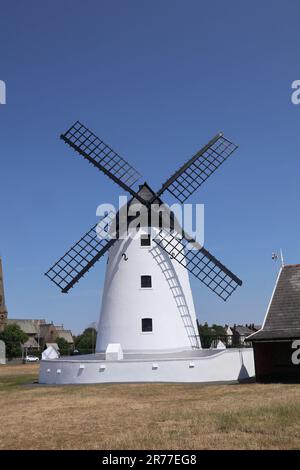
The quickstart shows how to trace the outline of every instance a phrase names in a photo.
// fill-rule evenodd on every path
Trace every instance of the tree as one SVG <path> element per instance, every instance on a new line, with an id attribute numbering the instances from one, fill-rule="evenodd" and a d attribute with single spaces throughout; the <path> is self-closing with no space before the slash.
<path id="1" fill-rule="evenodd" d="M 212 345 L 211 344 L 214 339 L 220 339 L 224 341 L 226 337 L 226 332 L 223 326 L 214 324 L 210 326 L 206 323 L 205 322 L 203 326 L 197 322 L 199 334 L 201 339 L 201 343 L 203 348 L 208 348 Z"/>
<path id="2" fill-rule="evenodd" d="M 63 338 L 57 338 L 56 340 L 57 346 L 58 344 L 60 354 L 63 355 L 69 355 L 70 353 L 70 346 L 68 342 Z"/>
<path id="3" fill-rule="evenodd" d="M 0 340 L 3 340 L 6 346 L 6 354 L 8 358 L 22 357 L 22 350 L 21 345 L 27 341 L 28 337 L 21 329 L 17 324 L 11 324 L 7 325 L 2 333 L 0 333 Z"/>
<path id="4" fill-rule="evenodd" d="M 75 338 L 75 348 L 79 350 L 82 353 L 93 353 L 95 350 L 97 331 L 93 328 L 86 328 L 83 333 Z"/>

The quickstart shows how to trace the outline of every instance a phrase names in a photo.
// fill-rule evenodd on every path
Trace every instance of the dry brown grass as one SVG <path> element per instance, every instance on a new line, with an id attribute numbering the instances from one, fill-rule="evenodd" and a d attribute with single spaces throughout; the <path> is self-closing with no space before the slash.
<path id="1" fill-rule="evenodd" d="M 48 386 L 30 385 L 37 377 L 38 365 L 26 365 L 22 366 L 0 366 L 0 392 L 1 414 L 0 449 L 300 449 L 300 385 L 264 384 L 225 385 L 175 384 L 118 384 L 75 386 Z"/>

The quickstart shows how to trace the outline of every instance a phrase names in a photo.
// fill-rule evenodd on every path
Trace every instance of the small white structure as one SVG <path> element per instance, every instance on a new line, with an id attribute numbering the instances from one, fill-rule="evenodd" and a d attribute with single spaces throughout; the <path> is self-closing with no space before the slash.
<path id="1" fill-rule="evenodd" d="M 220 340 L 217 340 L 215 345 L 213 340 L 210 349 L 217 349 L 219 350 L 226 349 L 226 347 L 224 343 Z"/>
<path id="2" fill-rule="evenodd" d="M 56 349 L 53 345 L 49 345 L 42 353 L 42 360 L 50 360 L 57 359 L 60 357 L 57 347 Z"/>
<path id="3" fill-rule="evenodd" d="M 0 364 L 1 364 L 5 365 L 6 363 L 6 347 L 4 341 L 0 340 Z"/>
<path id="4" fill-rule="evenodd" d="M 109 343 L 106 350 L 105 359 L 108 361 L 112 361 L 116 360 L 118 361 L 123 359 L 123 353 L 121 345 L 118 343 Z"/>
<path id="5" fill-rule="evenodd" d="M 50 342 L 46 343 L 46 347 L 48 348 L 49 347 L 53 347 L 59 354 L 59 347 L 57 343 L 48 343 Z"/>

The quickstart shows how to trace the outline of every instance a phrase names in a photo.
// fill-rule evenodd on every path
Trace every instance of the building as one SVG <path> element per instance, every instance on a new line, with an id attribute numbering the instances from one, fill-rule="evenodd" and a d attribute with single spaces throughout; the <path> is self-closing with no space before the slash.
<path id="1" fill-rule="evenodd" d="M 65 329 L 63 325 L 57 325 L 55 326 L 57 333 L 57 338 L 62 338 L 67 342 L 70 347 L 74 345 L 74 341 L 71 330 L 69 330 Z"/>
<path id="2" fill-rule="evenodd" d="M 261 326 L 253 324 L 239 325 L 230 326 L 226 323 L 224 327 L 225 333 L 225 340 L 227 347 L 237 346 L 250 346 L 250 344 L 245 341 L 246 337 L 254 332 L 260 330 Z"/>
<path id="3" fill-rule="evenodd" d="M 3 276 L 2 261 L 0 256 L 0 331 L 1 333 L 4 329 L 6 325 L 7 319 L 7 309 L 5 304 L 4 285 Z"/>
<path id="4" fill-rule="evenodd" d="M 74 344 L 74 340 L 71 331 L 64 329 L 63 325 L 56 326 L 52 323 L 46 323 L 40 325 L 40 343 L 42 350 L 49 344 L 56 343 L 59 338 L 64 338 L 71 348 Z"/>
<path id="5" fill-rule="evenodd" d="M 300 339 L 300 264 L 282 266 L 280 270 L 266 314 L 264 322 L 261 329 L 247 337 L 247 341 L 252 341 L 254 353 L 256 380 L 260 382 L 300 382 L 300 365 L 294 364 L 292 360 L 292 356 L 295 351 L 293 342 Z"/>
<path id="6" fill-rule="evenodd" d="M 19 326 L 22 331 L 28 336 L 28 344 L 29 344 L 33 345 L 30 347 L 38 347 L 39 341 L 39 335 L 40 325 L 46 323 L 45 320 L 41 319 L 7 319 L 7 325 L 15 324 Z M 36 344 L 36 346 L 32 346 Z"/>
<path id="7" fill-rule="evenodd" d="M 42 349 L 44 349 L 47 343 L 56 343 L 57 335 L 57 331 L 53 323 L 47 323 L 40 325 L 40 345 Z"/>
<path id="8" fill-rule="evenodd" d="M 74 345 L 73 337 L 71 331 L 64 329 L 63 325 L 55 326 L 51 323 L 46 323 L 45 319 L 8 319 L 8 314 L 5 302 L 4 287 L 3 276 L 2 261 L 0 256 L 0 333 L 5 329 L 6 325 L 17 324 L 20 328 L 28 337 L 27 341 L 23 345 L 24 348 L 29 349 L 44 349 L 46 343 L 54 343 L 59 338 L 63 338 L 66 340 L 70 347 Z"/>
<path id="9" fill-rule="evenodd" d="M 233 345 L 237 347 L 238 346 L 250 346 L 250 343 L 248 343 L 244 340 L 253 332 L 248 326 L 240 325 L 234 325 L 233 330 L 232 328 L 233 334 Z"/>
<path id="10" fill-rule="evenodd" d="M 28 336 L 28 340 L 24 344 L 23 346 L 28 349 L 39 349 L 43 350 L 47 344 L 57 343 L 56 342 L 58 338 L 64 338 L 68 343 L 71 348 L 74 343 L 73 337 L 71 331 L 63 328 L 64 325 L 56 326 L 52 323 L 48 323 L 44 320 L 32 319 L 8 319 L 6 324 L 17 324 L 24 333 Z"/>
<path id="11" fill-rule="evenodd" d="M 226 323 L 224 327 L 226 339 L 225 342 L 228 347 L 231 347 L 233 344 L 233 329 L 228 325 Z"/>
<path id="12" fill-rule="evenodd" d="M 44 319 L 7 319 L 7 325 L 15 324 L 19 326 L 20 328 L 28 337 L 27 341 L 23 345 L 24 348 L 29 349 L 40 349 L 40 331 L 41 325 L 46 323 Z"/>

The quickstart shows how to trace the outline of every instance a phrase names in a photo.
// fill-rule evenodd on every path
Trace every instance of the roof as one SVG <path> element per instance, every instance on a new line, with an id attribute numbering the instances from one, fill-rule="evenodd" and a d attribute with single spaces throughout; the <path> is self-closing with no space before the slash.
<path id="1" fill-rule="evenodd" d="M 289 339 L 300 338 L 300 263 L 293 265 L 287 265 L 281 268 L 271 300 L 263 327 L 258 332 L 254 333 L 247 338 L 252 341 L 260 340 L 279 339 Z"/>
<path id="2" fill-rule="evenodd" d="M 53 324 L 52 323 L 48 324 L 50 323 L 45 324 L 47 323 L 40 325 L 40 329 L 39 333 L 41 338 L 45 337 L 47 335 L 49 328 L 53 327 L 55 328 Z"/>
<path id="3" fill-rule="evenodd" d="M 71 330 L 66 330 L 61 328 L 57 328 L 56 326 L 57 332 L 57 336 L 58 338 L 62 338 L 66 340 L 69 344 L 73 344 L 74 342 L 73 336 L 72 335 Z"/>
<path id="4" fill-rule="evenodd" d="M 20 327 L 23 332 L 29 335 L 34 333 L 34 335 L 38 333 L 39 324 L 41 325 L 45 323 L 45 320 L 31 319 L 15 319 L 9 318 L 11 319 L 7 319 L 7 324 L 16 324 Z"/>
<path id="5" fill-rule="evenodd" d="M 36 340 L 32 337 L 28 337 L 30 338 L 22 345 L 26 348 L 38 348 L 38 344 Z"/>
<path id="6" fill-rule="evenodd" d="M 249 328 L 245 326 L 241 325 L 238 325 L 233 329 L 233 333 L 237 332 L 239 335 L 246 336 L 252 333 L 254 331 Z"/>
<path id="7" fill-rule="evenodd" d="M 224 329 L 226 332 L 226 334 L 232 335 L 233 333 L 233 327 L 231 327 L 227 325 L 226 326 L 225 324 Z"/>

